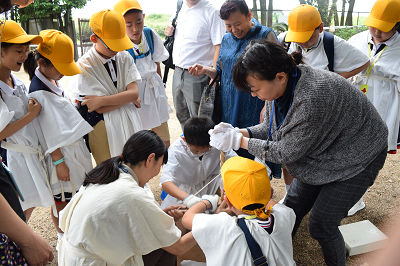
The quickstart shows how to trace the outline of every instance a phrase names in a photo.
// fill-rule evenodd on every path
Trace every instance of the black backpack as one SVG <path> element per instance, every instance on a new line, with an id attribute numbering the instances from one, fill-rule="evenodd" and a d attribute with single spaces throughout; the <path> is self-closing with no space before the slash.
<path id="1" fill-rule="evenodd" d="M 329 71 L 333 72 L 334 70 L 334 35 L 328 32 L 324 31 L 323 32 L 324 36 L 323 41 L 324 48 L 328 61 L 328 67 Z M 292 42 L 283 42 L 287 52 L 289 50 L 291 43 Z"/>

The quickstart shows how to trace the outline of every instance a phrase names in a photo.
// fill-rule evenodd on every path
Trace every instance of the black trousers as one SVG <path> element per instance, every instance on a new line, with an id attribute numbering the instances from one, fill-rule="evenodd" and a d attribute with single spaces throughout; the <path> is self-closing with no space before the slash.
<path id="1" fill-rule="evenodd" d="M 177 264 L 177 256 L 173 255 L 162 249 L 157 249 L 148 254 L 142 256 L 143 260 L 145 266 L 176 266 Z"/>
<path id="2" fill-rule="evenodd" d="M 322 248 L 324 259 L 327 265 L 345 265 L 346 259 L 346 251 L 343 238 L 338 228 L 342 219 L 346 217 L 349 209 L 363 196 L 366 191 L 374 182 L 379 170 L 383 167 L 387 153 L 386 147 L 366 168 L 366 169 L 357 175 L 347 180 L 318 186 L 306 184 L 295 178 L 291 185 L 284 202 L 285 205 L 293 209 L 296 215 L 296 222 L 293 231 L 294 236 L 304 216 L 311 210 L 308 223 L 308 229 L 311 236 L 318 241 Z"/>

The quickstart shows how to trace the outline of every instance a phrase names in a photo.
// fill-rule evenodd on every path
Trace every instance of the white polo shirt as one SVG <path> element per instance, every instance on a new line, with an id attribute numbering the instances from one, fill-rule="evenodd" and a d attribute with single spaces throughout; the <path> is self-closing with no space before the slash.
<path id="1" fill-rule="evenodd" d="M 183 68 L 187 68 L 196 63 L 208 66 L 212 66 L 213 58 L 215 49 L 214 46 L 221 44 L 222 38 L 226 31 L 224 22 L 219 15 L 219 11 L 207 0 L 200 0 L 196 5 L 190 8 L 187 5 L 185 0 L 178 16 L 177 25 L 175 32 L 175 37 L 173 53 L 173 61 L 176 66 Z"/>
<path id="2" fill-rule="evenodd" d="M 335 35 L 334 38 L 334 72 L 338 73 L 347 72 L 351 71 L 362 66 L 368 62 L 369 58 L 363 53 L 358 49 L 351 45 L 345 40 Z M 325 52 L 323 42 L 324 35 L 321 32 L 316 45 L 308 49 L 304 49 L 300 47 L 302 51 L 304 58 L 304 63 L 318 69 L 329 70 L 328 65 L 328 59 Z M 300 46 L 293 42 L 290 46 L 288 52 L 289 54 L 296 51 L 298 48 Z M 286 31 L 285 33 L 281 33 L 278 37 L 279 42 L 282 43 L 286 35 Z"/>
<path id="3" fill-rule="evenodd" d="M 205 255 L 208 266 L 233 265 L 254 266 L 250 251 L 248 248 L 244 233 L 237 224 L 237 217 L 231 216 L 224 212 L 217 214 L 196 214 L 193 221 L 192 232 L 193 236 Z M 269 266 L 290 266 L 294 265 L 291 233 L 295 222 L 295 215 L 293 210 L 281 204 L 273 205 L 272 214 L 274 218 L 273 232 L 270 234 L 265 231 L 255 219 L 244 220 L 251 234 L 259 245 L 263 253 L 267 260 Z M 239 218 L 244 217 L 241 214 Z"/>

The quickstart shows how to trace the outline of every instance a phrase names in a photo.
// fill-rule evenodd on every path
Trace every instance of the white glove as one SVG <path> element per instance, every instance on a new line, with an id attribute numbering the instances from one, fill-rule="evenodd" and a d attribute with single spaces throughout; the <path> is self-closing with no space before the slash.
<path id="1" fill-rule="evenodd" d="M 189 208 L 196 204 L 196 203 L 201 201 L 202 199 L 198 197 L 191 194 L 192 195 L 187 196 L 183 201 L 183 204 L 186 205 L 187 208 Z"/>
<path id="2" fill-rule="evenodd" d="M 240 132 L 234 128 L 230 128 L 223 132 L 213 133 L 215 132 L 209 132 L 210 136 L 210 145 L 216 148 L 221 151 L 226 152 L 228 152 L 230 149 L 237 150 L 241 147 L 240 146 L 241 140 L 243 136 Z"/>
<path id="3" fill-rule="evenodd" d="M 218 203 L 220 197 L 217 195 L 204 195 L 203 194 L 202 199 L 205 200 L 209 201 L 212 207 L 211 208 L 210 210 L 209 208 L 209 213 L 214 213 L 216 211 Z"/>
<path id="4" fill-rule="evenodd" d="M 231 124 L 223 122 L 219 123 L 219 124 L 215 126 L 213 130 L 209 130 L 213 133 L 227 132 L 228 131 L 232 129 L 233 129 L 238 132 L 240 132 L 240 129 L 236 127 L 234 128 Z"/>

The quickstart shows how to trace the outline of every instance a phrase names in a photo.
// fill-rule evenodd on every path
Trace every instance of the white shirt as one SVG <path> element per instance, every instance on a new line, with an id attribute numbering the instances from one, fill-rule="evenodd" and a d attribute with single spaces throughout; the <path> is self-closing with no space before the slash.
<path id="1" fill-rule="evenodd" d="M 145 189 L 138 186 L 137 179 L 132 170 L 125 166 L 130 174 L 121 172 L 119 177 L 116 181 L 103 185 L 91 185 L 82 188 L 60 214 L 60 228 L 65 232 L 60 244 L 59 265 L 63 266 L 84 265 L 128 265 L 143 266 L 142 256 L 162 247 L 169 246 L 178 241 L 182 232 L 175 226 L 174 219 L 163 211 L 153 197 L 148 194 Z"/>
<path id="2" fill-rule="evenodd" d="M 168 163 L 163 167 L 160 182 L 162 184 L 166 182 L 172 182 L 182 190 L 190 194 L 195 193 L 220 173 L 220 151 L 213 147 L 208 151 L 202 155 L 202 159 L 200 160 L 198 155 L 194 155 L 190 150 L 186 142 L 182 138 L 178 138 L 169 148 L 168 153 Z M 221 178 L 217 178 L 214 182 L 208 185 L 198 196 L 201 196 L 207 194 L 215 194 L 216 191 L 221 183 Z M 177 199 L 169 195 L 163 201 L 161 206 L 164 208 L 178 203 Z"/>
<path id="3" fill-rule="evenodd" d="M 369 61 L 368 57 L 359 50 L 351 45 L 346 41 L 339 37 L 334 34 L 334 63 L 333 68 L 336 73 L 348 72 L 360 67 L 367 63 Z M 304 49 L 297 45 L 296 43 L 292 42 L 287 53 L 291 53 L 297 51 L 298 47 L 300 47 L 302 51 L 304 58 L 304 63 L 305 63 L 315 68 L 320 69 L 329 70 L 328 65 L 329 62 L 324 49 L 323 40 L 323 33 L 320 33 L 319 38 L 317 42 L 313 47 L 308 49 Z M 279 42 L 283 42 L 286 35 L 286 32 L 282 33 L 278 36 Z"/>
<path id="4" fill-rule="evenodd" d="M 373 104 L 388 127 L 388 150 L 397 150 L 397 139 L 399 131 L 400 115 L 400 42 L 400 34 L 396 33 L 386 42 L 387 47 L 375 63 L 368 78 L 366 74 L 368 70 L 364 70 L 356 76 L 352 78 L 353 83 L 360 89 L 361 84 L 367 84 L 368 88 L 366 94 L 368 98 Z M 350 43 L 362 51 L 366 55 L 368 55 L 369 48 L 369 44 L 371 41 L 371 37 L 368 30 L 352 36 L 349 40 Z M 374 45 L 370 57 L 371 65 L 380 53 L 375 54 L 375 50 L 379 47 Z"/>
<path id="5" fill-rule="evenodd" d="M 213 46 L 221 44 L 222 38 L 226 31 L 224 23 L 219 15 L 219 11 L 207 0 L 200 0 L 196 5 L 190 8 L 187 5 L 186 1 L 183 1 L 183 5 L 177 20 L 177 26 L 175 32 L 175 37 L 173 53 L 173 61 L 176 66 L 186 69 L 196 63 L 208 66 L 212 66 L 215 48 Z"/>
<path id="6" fill-rule="evenodd" d="M 244 233 L 237 224 L 237 217 L 231 216 L 224 212 L 217 214 L 196 214 L 193 220 L 192 233 L 196 241 L 205 254 L 208 266 L 233 265 L 254 266 L 250 251 L 248 248 Z M 273 205 L 272 214 L 274 218 L 273 232 L 269 234 L 263 229 L 255 219 L 246 219 L 245 221 L 250 232 L 260 247 L 270 266 L 280 265 L 285 266 L 295 265 L 293 258 L 292 238 L 291 235 L 295 220 L 295 215 L 293 210 L 281 204 Z M 240 214 L 239 218 L 244 217 Z"/>

